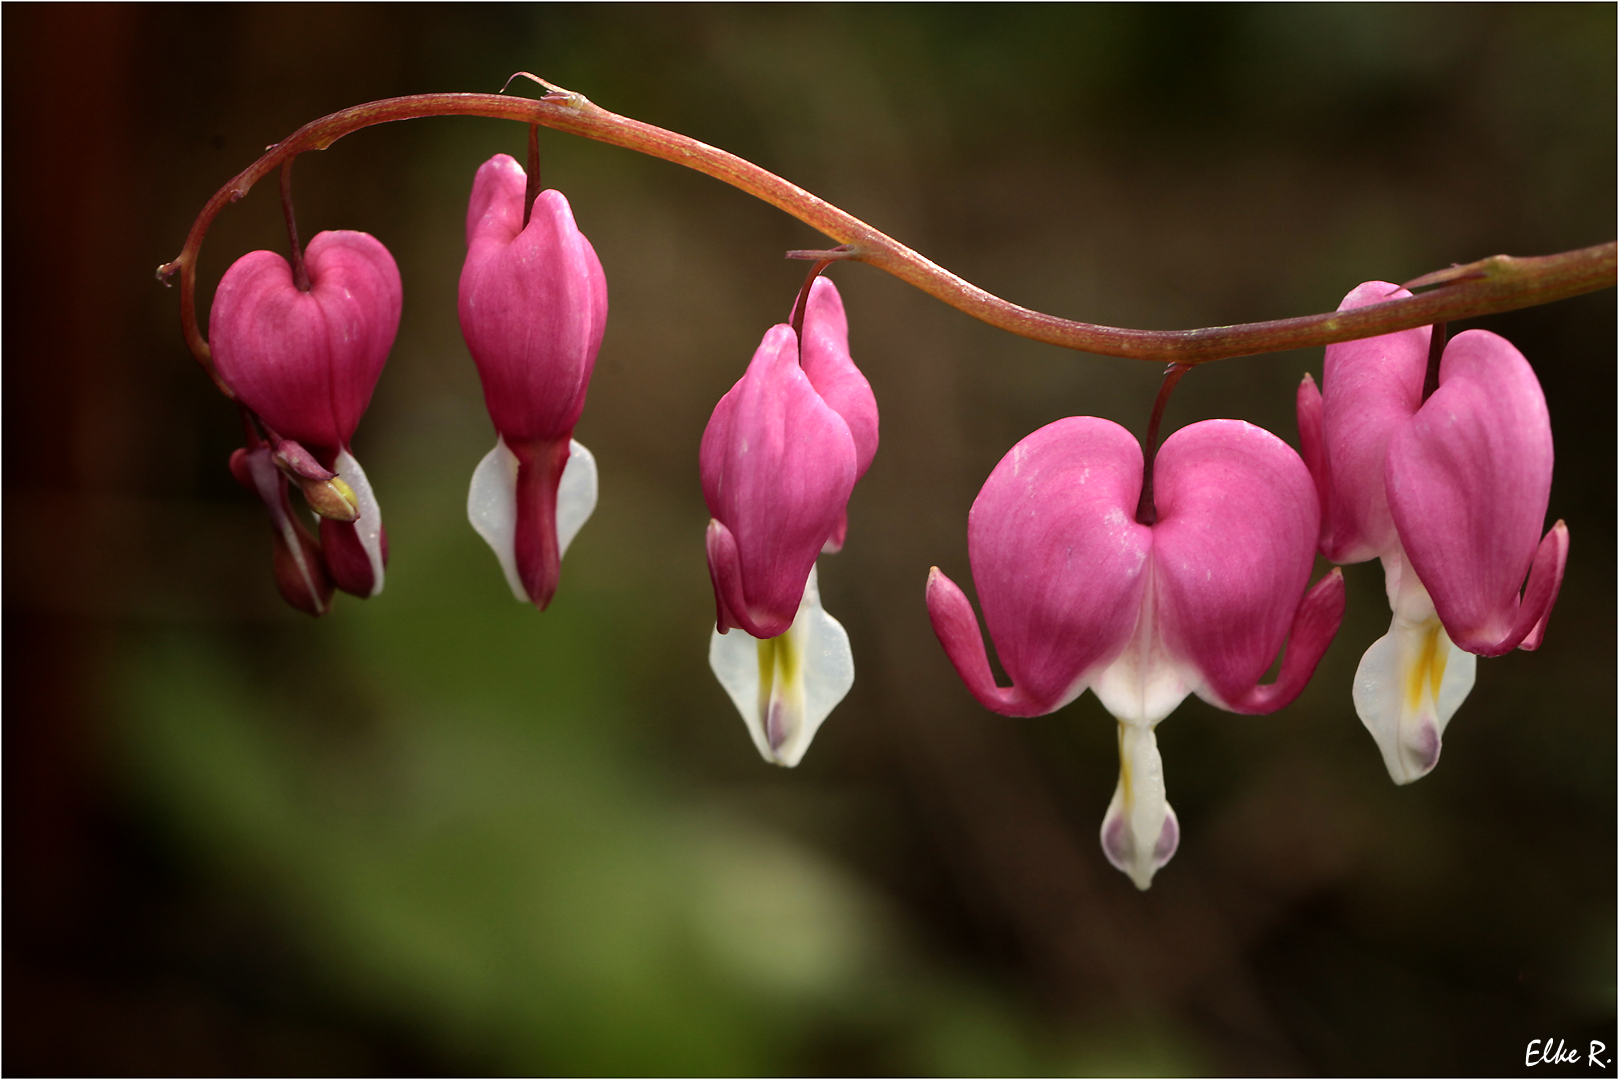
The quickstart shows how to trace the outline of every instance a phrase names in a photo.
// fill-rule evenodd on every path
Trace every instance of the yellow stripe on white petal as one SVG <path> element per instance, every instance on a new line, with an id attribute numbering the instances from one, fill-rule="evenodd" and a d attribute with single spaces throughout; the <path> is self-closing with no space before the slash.
<path id="1" fill-rule="evenodd" d="M 712 633 L 709 654 L 710 666 L 743 718 L 759 752 L 766 761 L 788 767 L 797 766 L 822 723 L 853 685 L 854 669 L 847 633 L 821 606 L 815 568 L 811 569 L 796 617 L 787 632 L 773 639 L 757 639 L 740 629 Z"/>
<path id="2" fill-rule="evenodd" d="M 1177 850 L 1179 837 L 1178 819 L 1168 803 L 1161 756 L 1157 747 L 1154 726 L 1119 722 L 1120 777 L 1101 829 L 1101 845 L 1111 864 L 1129 876 L 1140 890 L 1148 889 L 1155 871 L 1165 865 Z"/>
<path id="3" fill-rule="evenodd" d="M 530 602 L 516 564 L 515 548 L 517 457 L 498 436 L 497 444 L 480 462 L 474 472 L 469 490 L 467 509 L 469 522 L 495 553 L 515 598 L 522 602 Z M 598 473 L 594 456 L 580 442 L 571 439 L 568 459 L 559 482 L 556 507 L 556 520 L 559 558 L 563 556 L 582 526 L 594 511 L 598 496 Z"/>
<path id="4" fill-rule="evenodd" d="M 1390 595 L 1394 610 L 1390 631 L 1366 650 L 1352 685 L 1356 712 L 1377 743 L 1391 777 L 1398 784 L 1407 784 L 1429 773 L 1438 761 L 1444 729 L 1475 683 L 1477 656 L 1455 647 L 1447 635 L 1426 592 L 1399 555 L 1385 559 Z"/>
<path id="5" fill-rule="evenodd" d="M 382 593 L 384 582 L 384 564 L 381 535 L 382 531 L 380 507 L 367 477 L 357 460 L 345 449 L 339 453 L 335 462 L 335 472 L 351 489 L 358 507 L 358 515 L 354 521 L 354 528 L 371 565 L 373 586 L 369 595 L 374 597 Z"/>

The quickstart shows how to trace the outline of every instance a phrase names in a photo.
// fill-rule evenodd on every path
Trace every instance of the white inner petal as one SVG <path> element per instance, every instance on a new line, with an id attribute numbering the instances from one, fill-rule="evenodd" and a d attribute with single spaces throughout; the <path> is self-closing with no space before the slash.
<path id="1" fill-rule="evenodd" d="M 1101 844 L 1112 865 L 1128 875 L 1140 890 L 1148 888 L 1155 872 L 1170 860 L 1179 844 L 1179 822 L 1168 802 L 1162 764 L 1153 727 L 1120 722 L 1119 729 L 1120 777 L 1101 829 Z"/>
<path id="2" fill-rule="evenodd" d="M 594 455 L 577 440 L 570 440 L 570 454 L 559 482 L 556 505 L 556 521 L 559 559 L 563 556 L 580 529 L 589 518 L 596 507 L 598 495 L 598 474 Z"/>
<path id="3" fill-rule="evenodd" d="M 1428 773 L 1438 761 L 1443 730 L 1475 683 L 1477 657 L 1454 646 L 1441 624 L 1429 595 L 1399 550 L 1383 555 L 1387 591 L 1393 613 L 1389 632 L 1373 644 L 1363 656 L 1353 683 L 1353 699 L 1360 718 L 1377 743 L 1392 779 L 1399 784 L 1409 783 Z"/>
<path id="4" fill-rule="evenodd" d="M 467 513 L 472 526 L 495 553 L 514 596 L 521 602 L 529 601 L 516 565 L 515 546 L 517 459 L 500 437 L 497 444 L 480 462 L 474 472 L 468 494 Z"/>
<path id="5" fill-rule="evenodd" d="M 373 587 L 369 595 L 375 597 L 384 589 L 384 565 L 381 536 L 382 531 L 380 507 L 367 477 L 357 460 L 346 449 L 337 456 L 335 470 L 354 492 L 357 500 L 359 512 L 353 526 L 370 562 L 373 575 Z"/>
<path id="6" fill-rule="evenodd" d="M 497 444 L 480 462 L 474 472 L 469 490 L 467 509 L 469 522 L 495 553 L 515 598 L 522 602 L 530 601 L 517 568 L 515 549 L 517 458 L 500 437 Z M 596 506 L 598 494 L 598 476 L 594 456 L 579 442 L 570 440 L 570 454 L 559 483 L 556 507 L 556 522 L 559 558 L 563 555 Z"/>
<path id="7" fill-rule="evenodd" d="M 1165 718 L 1190 694 L 1202 686 L 1202 678 L 1195 668 L 1168 655 L 1159 640 L 1153 615 L 1155 605 L 1153 571 L 1149 564 L 1137 624 L 1124 651 L 1091 679 L 1091 688 L 1106 709 L 1121 722 L 1149 728 Z"/>
<path id="8" fill-rule="evenodd" d="M 711 668 L 743 718 L 759 752 L 766 761 L 792 768 L 800 761 L 821 724 L 852 687 L 854 676 L 852 653 L 845 629 L 821 607 L 816 570 L 812 567 L 795 620 L 787 632 L 773 639 L 759 640 L 739 629 L 711 634 L 709 657 Z"/>

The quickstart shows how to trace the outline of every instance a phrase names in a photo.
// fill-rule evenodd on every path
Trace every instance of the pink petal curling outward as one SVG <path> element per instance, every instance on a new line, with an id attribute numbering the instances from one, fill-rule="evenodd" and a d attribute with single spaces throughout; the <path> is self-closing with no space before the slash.
<path id="1" fill-rule="evenodd" d="M 305 446 L 324 469 L 342 479 L 351 493 L 355 514 L 346 520 L 330 518 L 322 507 L 320 554 L 338 588 L 363 597 L 381 592 L 388 547 L 374 493 L 348 447 L 397 334 L 402 304 L 401 276 L 384 245 L 364 232 L 340 231 L 317 233 L 304 252 L 311 287 L 307 293 L 296 288 L 288 262 L 274 252 L 258 251 L 242 257 L 228 270 L 215 295 L 210 318 L 210 347 L 219 375 L 277 438 L 293 445 L 278 457 L 285 462 Z"/>
<path id="2" fill-rule="evenodd" d="M 1355 678 L 1356 712 L 1377 741 L 1393 780 L 1405 784 L 1426 774 L 1438 761 L 1443 730 L 1473 685 L 1474 658 L 1539 646 L 1561 582 L 1568 546 L 1568 530 L 1560 521 L 1541 539 L 1553 465 L 1552 438 L 1543 394 L 1528 362 L 1504 339 L 1485 331 L 1466 331 L 1445 344 L 1437 374 L 1438 387 L 1423 401 L 1431 331 L 1423 328 L 1327 347 L 1322 390 L 1306 376 L 1298 398 L 1301 439 L 1322 500 L 1321 552 L 1340 564 L 1381 557 L 1393 616 L 1390 631 L 1366 652 Z M 1349 293 L 1339 310 L 1410 295 L 1387 282 L 1367 282 Z"/>
<path id="3" fill-rule="evenodd" d="M 853 685 L 853 659 L 846 631 L 821 606 L 815 567 L 818 554 L 839 550 L 847 530 L 846 505 L 855 483 L 871 463 L 878 440 L 878 414 L 869 384 L 851 361 L 842 300 L 830 280 L 812 281 L 802 318 L 803 346 L 789 323 L 770 328 L 743 376 L 716 406 L 700 446 L 700 463 L 705 499 L 712 515 L 706 542 L 716 601 L 716 625 L 710 641 L 710 667 L 743 718 L 764 760 L 790 768 L 797 765 L 822 722 Z"/>
<path id="4" fill-rule="evenodd" d="M 497 548 L 497 557 L 513 567 L 524 597 L 543 610 L 554 596 L 560 571 L 558 488 L 588 489 L 593 507 L 595 488 L 593 460 L 572 465 L 590 469 L 588 484 L 562 485 L 572 457 L 572 431 L 579 418 L 605 328 L 608 306 L 605 276 L 593 248 L 576 226 L 567 198 L 554 189 L 538 193 L 526 227 L 523 222 L 527 174 L 515 160 L 502 153 L 483 164 L 476 174 L 467 215 L 468 252 L 459 285 L 459 312 L 463 334 L 483 382 L 486 405 L 500 439 L 477 476 L 510 489 L 499 493 L 480 491 L 477 477 L 468 506 L 511 502 L 516 513 L 510 530 L 496 530 L 476 518 L 473 523 Z"/>
<path id="5" fill-rule="evenodd" d="M 1175 433 L 1156 459 L 1154 526 L 1134 520 L 1142 479 L 1142 453 L 1133 436 L 1108 420 L 1077 416 L 1041 428 L 1014 447 L 991 474 L 969 515 L 969 557 L 990 635 L 1013 686 L 996 686 L 970 605 L 961 590 L 934 567 L 926 595 L 934 628 L 952 662 L 980 703 L 1006 715 L 1051 713 L 1091 687 L 1120 723 L 1121 778 L 1102 828 L 1102 845 L 1110 860 L 1143 889 L 1176 849 L 1180 827 L 1167 802 L 1154 729 L 1190 692 L 1232 712 L 1271 712 L 1291 702 L 1302 689 L 1336 630 L 1343 611 L 1342 577 L 1336 570 L 1305 595 L 1318 527 L 1317 501 L 1308 472 L 1296 454 L 1273 435 L 1240 421 L 1206 421 Z M 1277 683 L 1258 683 L 1288 637 L 1290 641 Z"/>

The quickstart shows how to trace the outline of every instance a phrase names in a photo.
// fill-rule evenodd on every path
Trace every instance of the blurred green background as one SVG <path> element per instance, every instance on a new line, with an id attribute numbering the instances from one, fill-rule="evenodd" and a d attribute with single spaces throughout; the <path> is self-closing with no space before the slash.
<path id="1" fill-rule="evenodd" d="M 437 118 L 364 131 L 299 162 L 300 227 L 370 230 L 396 254 L 408 296 L 397 345 L 357 440 L 393 541 L 386 593 L 314 622 L 278 602 L 262 511 L 225 468 L 240 426 L 183 348 L 174 292 L 152 281 L 214 189 L 302 122 L 364 100 L 425 91 L 493 89 L 526 68 L 619 111 L 735 151 L 813 190 L 986 288 L 1031 307 L 1114 325 L 1184 328 L 1329 310 L 1362 279 L 1396 279 L 1499 252 L 1543 255 L 1615 236 L 1614 6 L 7 6 L 5 10 L 5 1072 L 14 1074 L 1087 1074 L 1496 1074 L 1520 1069 L 1530 1038 L 1615 1040 L 1614 293 L 1471 322 L 1509 335 L 1541 374 L 1560 452 L 1550 514 L 1568 520 L 1573 556 L 1544 648 L 1484 662 L 1432 776 L 1395 789 L 1349 703 L 1354 664 L 1389 619 L 1376 566 L 1349 568 L 1350 613 L 1306 695 L 1274 717 L 1237 717 L 1189 701 L 1159 730 L 1182 849 L 1145 895 L 1105 863 L 1095 837 L 1117 773 L 1112 723 L 1090 696 L 1051 717 L 1013 722 L 977 708 L 936 646 L 921 597 L 931 563 L 966 585 L 965 514 L 984 477 L 1013 442 L 1053 418 L 1087 412 L 1143 429 L 1158 366 L 1067 353 L 995 332 L 865 266 L 836 267 L 855 351 L 882 408 L 883 447 L 851 503 L 848 548 L 821 566 L 822 595 L 853 638 L 858 682 L 794 772 L 762 765 L 705 659 L 712 612 L 695 450 L 709 411 L 792 300 L 804 270 L 781 252 L 823 243 L 808 228 L 705 177 L 610 147 L 542 131 L 545 180 L 567 193 L 608 274 L 613 309 L 579 437 L 600 461 L 602 502 L 567 557 L 558 601 L 544 615 L 517 605 L 463 515 L 467 478 L 494 439 L 454 316 L 466 196 L 477 164 L 525 143 L 518 124 Z M 1239 415 L 1296 442 L 1292 393 L 1320 350 L 1219 363 L 1185 379 L 1166 421 Z M 222 214 L 203 251 L 203 302 L 234 257 L 285 243 L 272 184 Z"/>

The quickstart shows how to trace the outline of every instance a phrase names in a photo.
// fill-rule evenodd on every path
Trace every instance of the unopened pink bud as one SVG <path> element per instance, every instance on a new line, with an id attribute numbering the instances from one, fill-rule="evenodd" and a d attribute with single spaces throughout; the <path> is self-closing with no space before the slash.
<path id="1" fill-rule="evenodd" d="M 482 380 L 487 408 L 504 448 L 515 457 L 515 527 L 511 557 L 526 597 L 542 609 L 551 601 L 558 583 L 561 547 L 557 529 L 557 492 L 570 455 L 571 432 L 580 415 L 605 327 L 607 300 L 605 276 L 593 248 L 575 224 L 567 199 L 557 190 L 545 190 L 536 197 L 528 223 L 523 224 L 527 175 L 516 160 L 499 154 L 478 169 L 468 210 L 467 229 L 468 252 L 459 285 L 459 309 L 462 331 Z"/>

